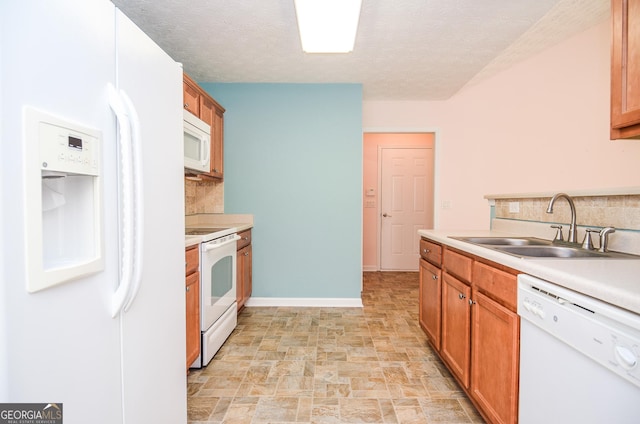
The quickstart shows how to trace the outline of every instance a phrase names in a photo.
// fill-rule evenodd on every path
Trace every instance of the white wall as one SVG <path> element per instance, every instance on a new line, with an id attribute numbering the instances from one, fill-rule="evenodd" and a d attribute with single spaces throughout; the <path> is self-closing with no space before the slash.
<path id="1" fill-rule="evenodd" d="M 429 127 L 437 130 L 436 153 L 436 208 L 445 200 L 450 201 L 452 208 L 436 210 L 436 228 L 489 228 L 489 209 L 485 194 L 557 191 L 640 186 L 640 141 L 609 141 L 610 69 L 610 25 L 608 20 L 472 87 L 466 87 L 449 100 L 440 102 L 365 102 L 363 109 L 363 126 L 393 128 Z"/>

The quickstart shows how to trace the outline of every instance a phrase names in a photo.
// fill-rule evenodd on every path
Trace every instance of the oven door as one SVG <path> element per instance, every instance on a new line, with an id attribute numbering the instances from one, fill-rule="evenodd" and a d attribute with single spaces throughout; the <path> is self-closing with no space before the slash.
<path id="1" fill-rule="evenodd" d="M 224 237 L 225 241 L 215 240 L 201 244 L 201 331 L 205 332 L 217 320 L 223 315 L 226 310 L 236 302 L 236 253 L 238 236 L 235 234 Z"/>

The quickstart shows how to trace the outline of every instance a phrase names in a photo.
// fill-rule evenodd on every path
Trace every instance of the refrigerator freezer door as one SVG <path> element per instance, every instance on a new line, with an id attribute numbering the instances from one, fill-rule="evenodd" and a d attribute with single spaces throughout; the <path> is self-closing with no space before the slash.
<path id="1" fill-rule="evenodd" d="M 121 313 L 123 346 L 123 370 L 126 422 L 133 423 L 151 422 L 162 423 L 186 423 L 185 327 L 184 262 L 184 201 L 182 129 L 182 69 L 125 16 L 117 11 L 117 35 L 118 89 L 129 97 L 138 115 L 142 155 L 141 168 L 134 173 L 142 178 L 144 200 L 143 217 L 134 225 L 143 225 L 144 245 L 141 278 L 137 295 L 131 304 Z"/>

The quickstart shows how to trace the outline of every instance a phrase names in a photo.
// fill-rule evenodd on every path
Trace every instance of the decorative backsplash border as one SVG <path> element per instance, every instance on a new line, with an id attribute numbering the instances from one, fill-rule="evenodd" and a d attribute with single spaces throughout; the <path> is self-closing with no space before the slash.
<path id="1" fill-rule="evenodd" d="M 611 226 L 619 229 L 640 230 L 640 194 L 630 195 L 580 196 L 572 196 L 576 208 L 577 226 L 602 227 Z M 547 214 L 546 210 L 551 197 L 517 198 L 503 198 L 495 199 L 494 214 L 495 218 L 501 218 L 531 221 L 568 224 L 570 220 L 570 210 L 568 202 L 564 199 L 558 199 L 554 205 L 553 214 Z M 516 204 L 519 212 L 510 212 Z"/>
<path id="2" fill-rule="evenodd" d="M 224 213 L 224 182 L 217 182 L 208 180 L 196 181 L 185 178 L 185 216 L 199 214 Z"/>

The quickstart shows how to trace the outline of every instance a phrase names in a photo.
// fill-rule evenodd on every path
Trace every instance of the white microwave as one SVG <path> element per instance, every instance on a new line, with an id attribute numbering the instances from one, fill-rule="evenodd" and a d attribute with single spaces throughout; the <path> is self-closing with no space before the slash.
<path id="1" fill-rule="evenodd" d="M 184 167 L 187 169 L 205 173 L 210 172 L 211 127 L 206 123 L 188 111 L 184 110 L 183 132 L 184 134 Z"/>

